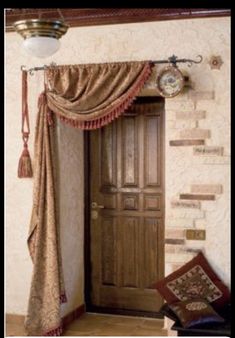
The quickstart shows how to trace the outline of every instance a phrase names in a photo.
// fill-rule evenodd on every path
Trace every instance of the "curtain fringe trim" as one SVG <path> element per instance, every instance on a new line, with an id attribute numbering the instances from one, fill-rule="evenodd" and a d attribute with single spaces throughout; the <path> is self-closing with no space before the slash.
<path id="1" fill-rule="evenodd" d="M 63 332 L 63 326 L 61 325 L 56 328 L 49 331 L 44 334 L 44 336 L 61 336 Z"/>
<path id="2" fill-rule="evenodd" d="M 144 71 L 141 77 L 136 83 L 132 89 L 128 94 L 127 98 L 120 104 L 113 109 L 108 113 L 106 115 L 94 120 L 88 121 L 79 121 L 67 118 L 58 114 L 60 120 L 65 123 L 68 124 L 73 127 L 82 129 L 87 130 L 91 130 L 100 128 L 110 123 L 115 119 L 119 117 L 133 102 L 140 91 L 149 77 L 152 71 L 152 67 L 155 65 L 151 63 L 149 63 L 144 70 Z"/>
<path id="3" fill-rule="evenodd" d="M 62 294 L 61 296 L 60 294 L 60 302 L 62 303 L 66 303 L 67 301 L 67 299 L 66 294 Z"/>
<path id="4" fill-rule="evenodd" d="M 63 332 L 64 326 L 62 323 L 61 325 L 56 328 L 46 332 L 44 335 L 45 336 L 61 336 Z M 65 293 L 61 295 L 60 296 L 60 303 L 65 303 L 67 302 L 67 298 Z"/>

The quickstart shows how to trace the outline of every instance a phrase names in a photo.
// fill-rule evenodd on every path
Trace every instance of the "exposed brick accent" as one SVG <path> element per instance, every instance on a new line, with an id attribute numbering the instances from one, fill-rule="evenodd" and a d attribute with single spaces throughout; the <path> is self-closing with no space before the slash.
<path id="1" fill-rule="evenodd" d="M 191 91 L 188 93 L 188 97 L 193 100 L 207 100 L 214 99 L 215 97 L 214 91 Z"/>
<path id="2" fill-rule="evenodd" d="M 181 131 L 180 133 L 180 137 L 188 139 L 199 139 L 210 138 L 211 134 L 210 130 L 204 129 L 195 128 L 193 129 L 186 129 Z"/>
<path id="3" fill-rule="evenodd" d="M 177 229 L 167 228 L 165 231 L 165 237 L 168 238 L 183 238 L 185 237 L 185 233 L 184 229 L 180 228 L 182 229 Z"/>
<path id="4" fill-rule="evenodd" d="M 185 120 L 194 119 L 194 120 L 203 119 L 206 117 L 206 111 L 191 111 L 189 112 L 180 111 L 176 112 L 176 119 L 181 119 Z"/>
<path id="5" fill-rule="evenodd" d="M 168 255 L 172 254 L 183 255 L 181 254 L 185 255 L 189 254 L 196 255 L 200 250 L 200 248 L 195 248 L 187 247 L 184 245 L 183 245 L 165 244 L 165 253 Z M 187 261 L 183 262 L 186 263 Z"/>
<path id="6" fill-rule="evenodd" d="M 194 222 L 192 218 L 177 218 L 173 217 L 175 218 L 166 218 L 165 223 L 166 229 L 168 226 L 168 229 L 172 227 L 173 228 L 193 228 L 194 226 Z"/>
<path id="7" fill-rule="evenodd" d="M 209 194 L 190 194 L 186 193 L 184 194 L 180 194 L 180 199 L 193 200 L 215 200 L 215 195 Z"/>
<path id="8" fill-rule="evenodd" d="M 170 238 L 166 238 L 165 241 L 166 244 L 168 244 L 181 245 L 185 243 L 184 240 L 185 239 L 178 239 Z"/>
<path id="9" fill-rule="evenodd" d="M 169 145 L 172 146 L 187 146 L 200 145 L 204 145 L 205 141 L 200 139 L 196 140 L 197 139 L 193 140 L 187 139 L 189 140 L 184 139 L 186 140 L 173 140 L 169 141 Z"/>
<path id="10" fill-rule="evenodd" d="M 188 100 L 187 95 L 184 100 L 180 100 L 175 98 L 166 99 L 165 102 L 165 109 L 166 111 L 170 110 L 179 111 L 190 111 L 194 109 L 194 104 L 192 101 Z"/>
<path id="11" fill-rule="evenodd" d="M 200 248 L 192 248 L 186 247 L 184 248 L 185 252 L 189 253 L 193 253 L 195 255 L 199 253 L 201 251 Z"/>
<path id="12" fill-rule="evenodd" d="M 216 156 L 214 155 L 221 156 L 223 155 L 223 147 L 211 146 L 198 146 L 193 148 L 193 154 L 196 155 L 204 155 L 206 156 L 211 155 Z"/>
<path id="13" fill-rule="evenodd" d="M 173 125 L 172 129 L 187 129 L 196 128 L 197 126 L 197 121 L 193 120 L 178 120 L 174 121 L 174 127 Z"/>
<path id="14" fill-rule="evenodd" d="M 165 256 L 165 262 L 170 263 L 186 263 L 192 259 L 194 256 L 195 258 L 196 253 L 192 252 L 181 252 L 179 253 L 166 253 Z"/>
<path id="15" fill-rule="evenodd" d="M 168 253 L 175 253 L 175 245 L 168 244 L 170 245 L 166 244 L 165 245 L 165 252 Z"/>
<path id="16" fill-rule="evenodd" d="M 201 205 L 200 206 L 200 202 L 196 201 L 186 201 L 172 200 L 171 203 L 171 207 L 174 208 L 187 208 L 200 209 Z"/>
<path id="17" fill-rule="evenodd" d="M 185 246 L 183 242 L 183 244 L 178 243 L 180 244 L 165 244 L 165 252 L 170 253 L 178 253 L 178 254 L 186 252 L 185 250 Z"/>
<path id="18" fill-rule="evenodd" d="M 206 233 L 204 229 L 187 229 L 186 232 L 186 239 L 189 240 L 205 240 L 206 236 Z"/>
<path id="19" fill-rule="evenodd" d="M 202 193 L 221 194 L 222 192 L 222 185 L 216 184 L 194 184 L 192 185 L 191 186 L 191 192 L 194 193 Z"/>
<path id="20" fill-rule="evenodd" d="M 165 246 L 165 253 L 176 253 L 178 254 L 183 253 L 185 252 L 184 248 L 185 248 L 183 244 L 185 243 L 179 244 L 181 243 L 177 244 L 179 245 L 171 244 L 166 243 Z"/>

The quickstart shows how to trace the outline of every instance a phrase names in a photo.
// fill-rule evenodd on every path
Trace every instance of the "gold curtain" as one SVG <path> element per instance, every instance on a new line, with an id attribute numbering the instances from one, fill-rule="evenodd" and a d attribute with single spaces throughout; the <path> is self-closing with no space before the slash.
<path id="1" fill-rule="evenodd" d="M 25 327 L 28 334 L 32 336 L 37 335 L 60 335 L 62 332 L 60 313 L 60 303 L 66 300 L 62 270 L 58 228 L 58 220 L 56 206 L 56 191 L 55 170 L 54 166 L 55 162 L 54 129 L 52 124 L 48 124 L 48 118 L 47 114 L 48 110 L 45 93 L 42 93 L 38 99 L 39 109 L 37 117 L 36 126 L 34 150 L 34 179 L 33 206 L 29 232 L 28 241 L 29 250 L 33 263 L 33 271 L 27 315 L 25 321 Z"/>
<path id="2" fill-rule="evenodd" d="M 53 112 L 63 121 L 74 127 L 86 129 L 93 129 L 101 127 L 119 116 L 132 102 L 145 83 L 151 72 L 152 62 L 121 62 L 119 63 L 86 65 L 66 66 L 60 66 L 46 70 L 45 74 L 46 84 L 46 90 L 39 96 L 39 108 L 36 126 L 34 154 L 34 190 L 33 205 L 28 242 L 29 249 L 33 264 L 33 272 L 28 305 L 28 310 L 25 322 L 26 331 L 30 335 L 61 335 L 63 327 L 60 312 L 60 304 L 66 300 L 62 269 L 59 236 L 59 228 L 56 204 L 55 153 L 53 119 Z"/>
<path id="3" fill-rule="evenodd" d="M 129 106 L 144 84 L 151 72 L 152 63 L 148 62 L 125 62 L 123 63 L 93 64 L 74 66 L 63 66 L 47 69 L 46 74 L 48 85 L 47 96 L 49 108 L 60 117 L 61 120 L 72 125 L 72 126 L 84 129 L 93 129 L 101 127 L 116 118 Z"/>

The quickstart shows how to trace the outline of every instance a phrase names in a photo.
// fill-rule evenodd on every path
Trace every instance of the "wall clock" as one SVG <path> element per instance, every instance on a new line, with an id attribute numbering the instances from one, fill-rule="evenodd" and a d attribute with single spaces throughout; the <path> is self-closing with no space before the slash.
<path id="1" fill-rule="evenodd" d="M 168 66 L 161 71 L 157 78 L 157 85 L 160 95 L 167 98 L 173 97 L 179 94 L 182 89 L 184 85 L 184 77 L 180 70 L 174 66 Z"/>

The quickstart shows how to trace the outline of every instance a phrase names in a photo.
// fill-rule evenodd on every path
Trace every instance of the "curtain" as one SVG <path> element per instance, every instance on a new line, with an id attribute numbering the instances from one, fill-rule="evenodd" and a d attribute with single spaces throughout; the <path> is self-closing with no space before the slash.
<path id="1" fill-rule="evenodd" d="M 53 113 L 63 121 L 75 127 L 89 130 L 102 127 L 121 115 L 132 102 L 141 89 L 151 73 L 153 64 L 149 62 L 120 62 L 120 63 L 61 66 L 51 67 L 45 71 L 45 91 L 39 96 L 39 107 L 36 125 L 34 152 L 34 189 L 33 204 L 28 241 L 29 250 L 33 263 L 33 272 L 28 305 L 28 309 L 25 324 L 26 331 L 30 335 L 61 335 L 63 329 L 60 312 L 60 304 L 66 300 L 62 268 L 59 235 L 59 221 L 57 216 L 56 193 L 56 175 L 54 136 L 55 132 L 53 120 Z"/>
<path id="2" fill-rule="evenodd" d="M 93 129 L 101 127 L 116 118 L 129 106 L 144 84 L 151 72 L 151 64 L 148 62 L 127 62 L 123 63 L 114 63 L 72 66 L 62 66 L 48 69 L 46 72 L 49 90 L 47 92 L 48 105 L 51 110 L 59 116 L 61 120 L 75 127 L 86 129 Z"/>
<path id="3" fill-rule="evenodd" d="M 61 260 L 58 229 L 58 219 L 56 210 L 55 171 L 53 164 L 55 155 L 54 142 L 54 130 L 53 125 L 48 123 L 46 99 L 44 92 L 39 96 L 39 108 L 36 125 L 34 152 L 34 181 L 33 204 L 28 240 L 29 251 L 33 262 L 33 271 L 27 315 L 25 321 L 25 326 L 26 330 L 29 335 L 60 335 L 62 331 L 60 313 L 60 303 L 66 301 Z"/>

